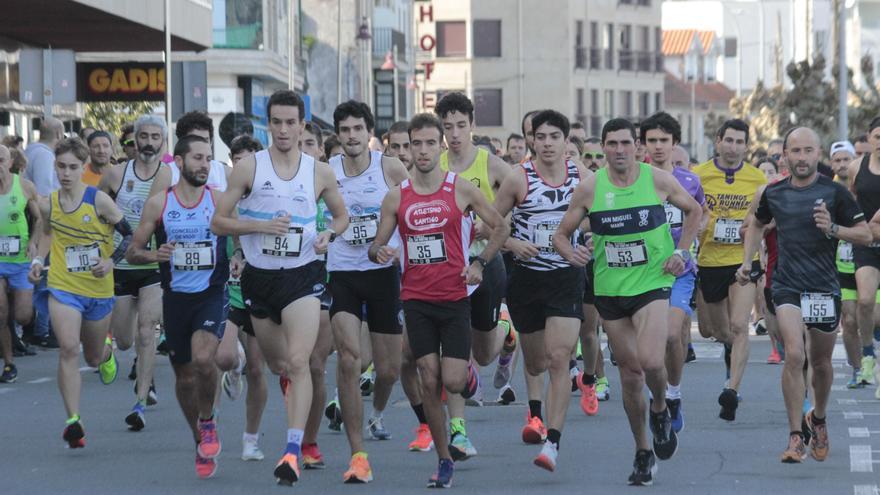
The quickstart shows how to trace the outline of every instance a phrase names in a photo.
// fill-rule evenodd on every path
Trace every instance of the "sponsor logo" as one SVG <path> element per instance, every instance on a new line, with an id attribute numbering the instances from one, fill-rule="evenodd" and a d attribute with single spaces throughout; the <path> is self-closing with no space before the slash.
<path id="1" fill-rule="evenodd" d="M 174 220 L 179 219 L 180 215 L 180 213 L 178 211 L 174 210 L 170 211 L 169 211 L 167 215 L 169 219 Z"/>
<path id="2" fill-rule="evenodd" d="M 91 216 L 87 214 L 84 214 L 82 217 L 82 223 L 86 224 L 91 222 Z"/>
<path id="3" fill-rule="evenodd" d="M 128 192 L 132 192 L 134 187 L 134 181 L 132 180 L 128 180 L 126 184 L 126 191 Z"/>
<path id="4" fill-rule="evenodd" d="M 405 211 L 404 216 L 407 226 L 414 231 L 422 231 L 440 228 L 444 226 L 449 220 L 451 209 L 445 200 L 434 200 L 427 202 L 420 202 L 410 205 Z"/>
<path id="5" fill-rule="evenodd" d="M 643 209 L 638 211 L 639 219 L 639 227 L 643 227 L 648 225 L 648 222 L 649 212 L 647 209 Z"/>
<path id="6" fill-rule="evenodd" d="M 268 180 L 264 182 L 260 189 L 265 191 L 266 190 L 274 190 L 271 181 Z"/>
<path id="7" fill-rule="evenodd" d="M 607 192 L 605 195 L 605 204 L 606 208 L 610 208 L 614 207 L 615 201 L 615 197 L 613 192 Z"/>

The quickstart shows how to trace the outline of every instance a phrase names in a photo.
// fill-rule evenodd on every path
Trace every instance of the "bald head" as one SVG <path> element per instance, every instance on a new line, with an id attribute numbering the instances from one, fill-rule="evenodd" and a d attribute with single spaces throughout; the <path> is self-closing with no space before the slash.
<path id="1" fill-rule="evenodd" d="M 49 117 L 43 119 L 40 128 L 40 142 L 44 143 L 50 146 L 50 148 L 54 148 L 54 145 L 62 139 L 64 134 L 64 126 L 62 122 L 56 118 Z"/>
<path id="2" fill-rule="evenodd" d="M 783 150 L 786 163 L 792 175 L 799 179 L 811 180 L 816 171 L 821 154 L 821 142 L 817 133 L 811 129 L 806 127 L 799 127 L 789 132 L 786 138 L 783 146 Z"/>

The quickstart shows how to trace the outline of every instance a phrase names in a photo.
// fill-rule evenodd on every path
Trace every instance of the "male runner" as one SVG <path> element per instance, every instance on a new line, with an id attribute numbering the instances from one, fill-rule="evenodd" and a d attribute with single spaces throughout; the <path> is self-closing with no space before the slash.
<path id="1" fill-rule="evenodd" d="M 197 136 L 184 136 L 175 144 L 174 159 L 183 180 L 162 194 L 151 197 L 144 206 L 140 223 L 127 253 L 127 259 L 133 264 L 159 263 L 162 275 L 164 325 L 171 363 L 175 373 L 177 398 L 197 445 L 195 467 L 197 476 L 203 479 L 213 477 L 217 468 L 216 459 L 221 450 L 213 408 L 218 379 L 215 357 L 222 336 L 228 308 L 225 285 L 229 275 L 229 262 L 226 249 L 226 238 L 212 234 L 210 225 L 215 209 L 214 192 L 205 185 L 209 177 L 211 150 L 208 140 Z M 155 233 L 158 249 L 147 248 Z"/>
<path id="2" fill-rule="evenodd" d="M 597 310 L 602 318 L 619 367 L 624 405 L 636 445 L 634 469 L 628 480 L 630 485 L 651 485 L 656 468 L 654 456 L 662 460 L 669 459 L 676 452 L 678 442 L 665 399 L 667 382 L 664 363 L 668 340 L 669 296 L 676 276 L 681 275 L 690 259 L 690 249 L 700 224 L 701 207 L 671 174 L 635 160 L 637 137 L 633 124 L 625 119 L 612 119 L 603 126 L 602 138 L 609 165 L 577 187 L 567 211 L 553 237 L 553 243 L 564 258 L 577 266 L 584 266 L 590 259 L 590 250 L 585 246 L 572 247 L 571 240 L 586 215 L 593 233 L 594 283 Z M 673 241 L 664 205 L 665 200 L 682 211 L 681 232 L 676 245 Z M 649 446 L 645 426 L 645 402 L 643 391 L 646 384 L 653 396 L 650 406 L 649 423 L 653 436 L 653 453 Z"/>
<path id="3" fill-rule="evenodd" d="M 111 161 L 113 158 L 113 145 L 111 135 L 105 131 L 98 130 L 91 133 L 86 140 L 88 146 L 90 151 L 90 158 L 89 162 L 86 166 L 83 175 L 83 181 L 88 185 L 97 187 L 101 180 L 104 171 L 111 168 Z"/>
<path id="4" fill-rule="evenodd" d="M 506 148 L 508 163 L 512 165 L 517 165 L 523 161 L 527 152 L 525 138 L 519 134 L 513 133 L 508 136 Z"/>
<path id="5" fill-rule="evenodd" d="M 830 160 L 830 164 L 835 175 L 835 180 L 846 184 L 848 179 L 848 166 L 855 158 L 855 150 L 852 144 L 848 141 L 839 141 L 832 143 L 829 154 Z"/>
<path id="6" fill-rule="evenodd" d="M 584 270 L 570 265 L 558 252 L 551 240 L 578 183 L 592 173 L 565 159 L 565 147 L 569 131 L 568 118 L 554 110 L 543 110 L 532 118 L 536 152 L 534 159 L 523 165 L 523 173 L 512 173 L 505 181 L 496 198 L 495 206 L 500 214 L 506 215 L 512 211 L 513 232 L 507 246 L 515 254 L 515 266 L 508 282 L 508 304 L 513 321 L 520 334 L 526 373 L 539 380 L 529 391 L 528 423 L 521 433 L 525 443 L 544 443 L 541 452 L 534 460 L 535 465 L 551 471 L 555 469 L 561 435 L 571 394 L 570 357 L 576 345 L 580 324 L 583 319 Z M 550 387 L 547 397 L 547 428 L 545 432 L 541 414 L 542 374 L 549 370 Z"/>
<path id="7" fill-rule="evenodd" d="M 853 258 L 856 269 L 855 274 L 857 289 L 857 322 L 863 345 L 863 352 L 861 376 L 863 382 L 870 383 L 877 382 L 878 386 L 876 394 L 880 399 L 880 380 L 874 380 L 875 366 L 876 362 L 873 344 L 865 345 L 865 337 L 872 334 L 876 323 L 874 317 L 878 287 L 880 287 L 880 239 L 875 239 L 869 246 L 853 246 Z M 868 126 L 868 142 L 872 150 L 850 164 L 847 175 L 850 181 L 850 188 L 867 220 L 872 220 L 880 208 L 880 117 L 875 117 Z"/>
<path id="8" fill-rule="evenodd" d="M 161 321 L 162 315 L 160 277 L 157 263 L 135 265 L 121 259 L 115 267 L 114 280 L 114 291 L 116 298 L 111 319 L 111 329 L 119 350 L 126 350 L 134 344 L 136 352 L 136 402 L 124 420 L 131 431 L 141 431 L 145 426 L 145 410 L 147 405 L 155 404 L 156 398 L 153 376 L 155 357 L 155 328 Z M 116 204 L 133 229 L 137 227 L 153 181 L 162 166 L 161 152 L 166 143 L 166 128 L 164 120 L 154 115 L 143 115 L 137 119 L 134 125 L 134 135 L 138 153 L 135 159 L 107 170 L 102 175 L 98 188 L 115 200 Z M 118 233 L 113 239 L 118 246 L 122 239 Z"/>
<path id="9" fill-rule="evenodd" d="M 693 171 L 700 179 L 705 193 L 709 216 L 707 225 L 701 234 L 698 261 L 698 303 L 699 313 L 704 325 L 725 347 L 725 361 L 728 367 L 729 379 L 718 399 L 721 409 L 719 417 L 727 421 L 734 421 L 739 399 L 738 392 L 748 359 L 749 347 L 748 334 L 751 309 L 755 302 L 755 284 L 741 285 L 735 283 L 735 275 L 742 257 L 742 231 L 747 212 L 757 189 L 767 182 L 764 173 L 744 161 L 749 138 L 749 125 L 738 119 L 732 119 L 723 123 L 716 133 L 715 147 L 719 152 L 717 157 L 696 167 Z M 755 268 L 756 276 L 760 276 L 759 267 Z"/>
<path id="10" fill-rule="evenodd" d="M 511 172 L 510 166 L 484 148 L 474 146 L 472 139 L 474 120 L 474 105 L 463 93 L 453 92 L 445 95 L 436 105 L 435 112 L 442 122 L 448 150 L 440 155 L 440 169 L 453 172 L 460 178 L 468 180 L 480 190 L 488 203 L 492 204 L 502 183 Z M 470 295 L 471 325 L 473 332 L 471 343 L 473 359 L 481 366 L 487 366 L 498 357 L 506 338 L 509 342 L 509 347 L 515 350 L 516 337 L 509 324 L 499 325 L 500 310 L 506 287 L 506 274 L 503 260 L 499 252 L 491 258 L 486 258 L 489 262 L 483 272 L 483 279 L 479 287 Z M 465 460 L 477 454 L 467 435 L 464 416 L 465 400 L 460 394 L 448 393 L 447 398 L 451 434 L 450 449 L 454 460 Z M 475 222 L 475 238 L 470 246 L 469 255 L 472 259 L 480 256 L 488 241 L 490 233 L 481 222 Z M 473 373 L 479 382 L 478 374 L 475 369 Z"/>
<path id="11" fill-rule="evenodd" d="M 824 462 L 829 448 L 826 421 L 826 409 L 833 379 L 832 357 L 840 315 L 840 288 L 834 269 L 838 238 L 863 246 L 871 242 L 871 235 L 860 209 L 845 187 L 816 172 L 821 150 L 820 138 L 812 129 L 800 127 L 788 132 L 783 142 L 783 150 L 792 176 L 768 186 L 754 198 L 758 206 L 745 234 L 744 257 L 736 276 L 742 285 L 751 283 L 752 261 L 760 246 L 763 227 L 775 219 L 779 253 L 786 253 L 779 257 L 773 274 L 772 294 L 786 355 L 782 376 L 782 387 L 790 428 L 789 443 L 780 460 L 785 463 L 801 463 L 806 457 L 804 437 L 808 432 L 801 431 L 805 388 L 803 367 L 807 352 L 812 373 L 813 409 L 806 414 L 805 421 L 811 437 L 810 446 L 812 458 Z"/>
<path id="12" fill-rule="evenodd" d="M 109 196 L 95 188 L 84 184 L 81 178 L 90 151 L 79 138 L 62 139 L 55 148 L 57 178 L 61 187 L 47 198 L 40 198 L 40 218 L 45 219 L 38 247 L 38 255 L 32 260 L 29 280 L 33 283 L 40 281 L 46 257 L 51 254 L 52 268 L 48 273 L 49 312 L 52 325 L 59 343 L 58 385 L 68 417 L 63 438 L 70 448 L 85 447 L 85 432 L 79 415 L 80 407 L 81 377 L 79 367 L 80 345 L 87 365 L 99 368 L 101 380 L 106 386 L 116 380 L 118 365 L 107 336 L 113 304 L 113 265 L 122 259 L 131 239 L 132 231 L 128 222 Z M 113 252 L 113 235 L 114 229 L 122 238 Z"/>
<path id="13" fill-rule="evenodd" d="M 324 292 L 325 270 L 317 255 L 326 251 L 328 244 L 348 226 L 348 218 L 331 169 L 298 150 L 298 139 L 303 127 L 304 103 L 298 95 L 288 90 L 278 90 L 266 102 L 273 144 L 269 148 L 239 161 L 229 179 L 228 188 L 222 196 L 212 221 L 212 230 L 218 235 L 238 235 L 247 264 L 241 276 L 242 293 L 262 352 L 272 372 L 288 378 L 286 401 L 288 430 L 286 451 L 273 472 L 279 484 L 291 485 L 301 477 L 298 463 L 301 453 L 303 434 L 312 398 L 312 384 L 309 361 L 318 333 L 320 310 L 319 296 Z M 324 199 L 334 218 L 330 228 L 318 235 L 316 221 L 318 199 Z M 238 219 L 232 215 L 238 204 Z"/>
<path id="14" fill-rule="evenodd" d="M 337 352 L 337 384 L 343 421 L 351 450 L 350 467 L 342 476 L 345 483 L 366 483 L 372 480 L 372 473 L 363 444 L 363 406 L 359 382 L 362 370 L 360 336 L 363 319 L 368 324 L 372 354 L 376 375 L 372 413 L 368 421 L 367 432 L 374 440 L 386 440 L 392 437 L 385 427 L 382 415 L 400 371 L 402 339 L 399 269 L 390 262 L 377 264 L 368 259 L 369 244 L 373 242 L 381 217 L 382 200 L 389 190 L 409 177 L 401 161 L 368 149 L 369 138 L 374 126 L 372 112 L 366 104 L 350 100 L 337 106 L 333 113 L 334 126 L 345 153 L 332 157 L 329 162 L 349 216 L 349 226 L 329 248 L 326 267 L 330 275 L 329 287 L 332 297 L 330 312 L 332 329 Z"/>
<path id="15" fill-rule="evenodd" d="M 384 265 L 399 254 L 402 268 L 401 296 L 409 341 L 421 378 L 424 409 L 439 459 L 438 472 L 429 480 L 428 487 L 450 487 L 454 466 L 448 446 L 445 422 L 441 401 L 441 386 L 451 393 L 474 394 L 476 381 L 469 366 L 471 330 L 469 293 L 482 279 L 483 270 L 502 245 L 509 232 L 509 226 L 489 204 L 476 186 L 452 172 L 445 172 L 439 167 L 443 129 L 441 122 L 431 114 L 419 114 L 412 119 L 409 129 L 414 162 L 413 177 L 391 189 L 382 202 L 381 221 L 374 241 L 369 250 L 370 260 Z M 471 210 L 492 231 L 482 255 L 468 261 L 468 251 L 473 229 Z M 396 228 L 401 238 L 400 251 L 388 245 Z"/>
<path id="16" fill-rule="evenodd" d="M 33 316 L 33 285 L 27 279 L 30 266 L 29 261 L 36 253 L 37 243 L 37 234 L 42 228 L 38 198 L 34 184 L 25 178 L 11 172 L 12 161 L 10 151 L 6 146 L 0 145 L 0 227 L 0 348 L 4 362 L 0 383 L 14 383 L 19 373 L 14 363 L 12 333 L 15 329 L 9 328 L 9 310 L 13 311 L 14 321 L 23 326 L 29 324 Z M 33 221 L 29 227 L 26 213 L 31 214 Z"/>
<path id="17" fill-rule="evenodd" d="M 122 127 L 119 142 L 128 160 L 135 160 L 137 157 L 137 148 L 135 139 L 134 126 L 133 124 L 127 124 Z"/>
<path id="18" fill-rule="evenodd" d="M 408 133 L 408 122 L 404 121 L 395 122 L 389 129 L 388 134 L 388 139 L 389 143 L 385 150 L 385 155 L 396 158 L 403 163 L 407 170 L 411 169 L 412 165 L 412 157 L 410 149 L 410 143 Z"/>
<path id="19" fill-rule="evenodd" d="M 682 409 L 680 386 L 693 313 L 691 302 L 695 286 L 696 267 L 688 256 L 684 272 L 677 276 L 670 293 L 669 308 L 668 336 L 666 350 L 666 364 L 667 380 L 666 399 L 675 432 L 680 432 L 684 427 L 684 415 Z M 673 148 L 679 144 L 681 136 L 680 124 L 669 113 L 659 112 L 641 122 L 641 139 L 645 144 L 653 166 L 671 174 L 688 194 L 702 207 L 701 219 L 708 217 L 705 198 L 699 177 L 682 167 L 675 167 L 671 161 Z M 666 219 L 671 231 L 674 244 L 678 245 L 682 232 L 684 218 L 681 210 L 668 202 L 664 203 Z"/>

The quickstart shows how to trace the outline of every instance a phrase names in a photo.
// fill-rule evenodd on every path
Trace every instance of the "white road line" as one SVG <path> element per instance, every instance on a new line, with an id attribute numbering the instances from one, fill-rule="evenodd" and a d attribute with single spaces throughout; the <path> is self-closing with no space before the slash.
<path id="1" fill-rule="evenodd" d="M 859 420 L 864 419 L 864 416 L 862 412 L 858 411 L 845 411 L 843 412 L 844 416 L 844 419 L 849 420 Z"/>
<path id="2" fill-rule="evenodd" d="M 838 398 L 837 401 L 839 405 L 857 405 L 858 401 L 855 399 L 842 399 Z"/>
<path id="3" fill-rule="evenodd" d="M 44 377 L 36 379 L 28 381 L 26 382 L 29 384 L 37 384 L 44 383 L 52 381 L 52 378 L 47 377 Z"/>
<path id="4" fill-rule="evenodd" d="M 832 385 L 831 387 L 831 391 L 846 391 L 847 389 L 845 385 Z"/>
<path id="5" fill-rule="evenodd" d="M 834 373 L 834 378 L 837 379 L 843 378 L 844 379 L 849 378 L 850 375 L 849 375 L 845 373 Z"/>
<path id="6" fill-rule="evenodd" d="M 88 371 L 96 369 L 91 367 L 86 366 L 84 367 L 80 367 L 79 370 L 81 372 Z"/>
<path id="7" fill-rule="evenodd" d="M 870 437 L 871 432 L 868 428 L 864 427 L 849 427 L 848 429 L 849 433 L 849 437 L 854 438 L 866 438 Z"/>
<path id="8" fill-rule="evenodd" d="M 850 445 L 850 462 L 851 472 L 873 472 L 872 450 L 870 445 Z"/>
<path id="9" fill-rule="evenodd" d="M 880 488 L 876 485 L 854 485 L 854 495 L 880 495 Z"/>

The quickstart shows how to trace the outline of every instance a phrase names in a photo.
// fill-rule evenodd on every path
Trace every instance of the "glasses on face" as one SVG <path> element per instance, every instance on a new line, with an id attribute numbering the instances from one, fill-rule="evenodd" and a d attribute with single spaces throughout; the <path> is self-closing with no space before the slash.
<path id="1" fill-rule="evenodd" d="M 776 161 L 779 161 L 782 155 L 777 153 L 775 154 L 770 155 L 770 157 Z"/>
<path id="2" fill-rule="evenodd" d="M 122 145 L 123 147 L 134 146 L 134 143 L 135 144 L 133 139 L 129 139 L 122 142 Z"/>
<path id="3" fill-rule="evenodd" d="M 592 160 L 601 160 L 605 159 L 605 154 L 601 152 L 584 152 L 583 155 L 584 158 Z"/>

